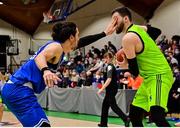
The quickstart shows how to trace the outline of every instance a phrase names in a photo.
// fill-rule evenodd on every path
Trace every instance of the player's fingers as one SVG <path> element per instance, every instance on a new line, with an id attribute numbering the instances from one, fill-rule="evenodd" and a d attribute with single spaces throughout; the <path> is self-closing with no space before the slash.
<path id="1" fill-rule="evenodd" d="M 45 85 L 49 86 L 48 85 L 48 81 L 46 77 L 44 76 L 43 75 Z"/>
<path id="2" fill-rule="evenodd" d="M 53 87 L 54 84 L 53 79 L 53 75 L 49 75 L 49 80 L 48 78 L 49 82 L 49 87 Z"/>

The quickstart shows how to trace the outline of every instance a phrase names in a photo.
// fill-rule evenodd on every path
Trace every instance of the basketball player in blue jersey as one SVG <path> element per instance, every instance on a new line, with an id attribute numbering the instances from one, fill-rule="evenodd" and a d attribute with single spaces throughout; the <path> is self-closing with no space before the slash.
<path id="1" fill-rule="evenodd" d="M 43 110 L 39 104 L 36 97 L 34 93 L 40 93 L 44 90 L 46 86 L 52 87 L 60 81 L 58 77 L 52 70 L 56 70 L 61 63 L 64 53 L 68 53 L 77 48 L 85 46 L 107 35 L 111 34 L 115 29 L 115 25 L 116 21 L 114 19 L 109 25 L 104 32 L 98 34 L 92 35 L 79 39 L 79 32 L 77 27 L 75 23 L 69 22 L 59 23 L 53 26 L 52 31 L 52 35 L 53 41 L 48 42 L 37 51 L 37 53 L 32 57 L 23 65 L 11 76 L 9 80 L 3 87 L 1 91 L 3 100 L 4 102 L 22 124 L 25 127 L 50 127 L 49 121 Z"/>

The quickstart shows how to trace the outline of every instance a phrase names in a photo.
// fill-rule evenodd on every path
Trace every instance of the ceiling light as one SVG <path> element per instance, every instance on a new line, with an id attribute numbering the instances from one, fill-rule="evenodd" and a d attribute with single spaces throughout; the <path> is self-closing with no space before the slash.
<path id="1" fill-rule="evenodd" d="M 0 2 L 0 5 L 4 4 L 2 3 L 4 2 Z"/>

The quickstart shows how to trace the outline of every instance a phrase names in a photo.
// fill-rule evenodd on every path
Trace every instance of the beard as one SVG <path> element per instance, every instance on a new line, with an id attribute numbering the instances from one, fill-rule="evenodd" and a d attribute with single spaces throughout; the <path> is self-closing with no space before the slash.
<path id="1" fill-rule="evenodd" d="M 120 34 L 123 30 L 124 26 L 124 22 L 123 21 L 117 26 L 116 30 L 116 34 Z"/>

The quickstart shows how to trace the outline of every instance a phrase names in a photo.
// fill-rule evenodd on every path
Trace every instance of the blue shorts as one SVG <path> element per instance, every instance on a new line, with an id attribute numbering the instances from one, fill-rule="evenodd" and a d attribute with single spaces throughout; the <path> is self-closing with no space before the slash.
<path id="1" fill-rule="evenodd" d="M 39 103 L 38 104 L 37 98 L 34 93 L 33 89 L 30 88 L 26 86 L 13 84 L 14 83 L 6 83 L 3 88 L 1 93 L 3 101 L 7 106 L 13 113 L 22 124 L 25 127 L 38 127 L 40 126 L 45 122 L 49 124 L 49 120 L 48 120 L 46 115 Z"/>

